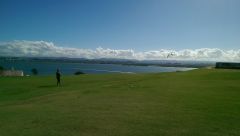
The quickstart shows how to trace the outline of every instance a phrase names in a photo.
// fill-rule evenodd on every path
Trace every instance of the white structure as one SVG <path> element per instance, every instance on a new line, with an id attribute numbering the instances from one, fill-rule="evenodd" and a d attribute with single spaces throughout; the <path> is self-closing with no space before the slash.
<path id="1" fill-rule="evenodd" d="M 0 76 L 24 76 L 24 75 L 23 71 L 19 70 L 2 70 L 4 71 L 0 71 Z"/>

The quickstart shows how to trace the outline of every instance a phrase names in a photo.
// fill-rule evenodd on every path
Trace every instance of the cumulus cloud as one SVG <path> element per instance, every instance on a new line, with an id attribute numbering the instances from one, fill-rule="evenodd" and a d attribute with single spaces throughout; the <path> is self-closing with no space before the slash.
<path id="1" fill-rule="evenodd" d="M 58 57 L 81 58 L 86 58 L 90 59 L 103 58 L 111 58 L 126 59 L 149 60 L 193 60 L 226 61 L 240 61 L 240 50 L 223 50 L 215 48 L 211 48 L 193 49 L 195 50 L 190 49 L 178 50 L 180 51 L 174 50 L 164 50 L 166 49 L 159 50 L 140 52 L 136 52 L 131 49 L 126 50 L 106 49 L 100 47 L 94 50 L 90 49 L 71 48 L 65 47 L 56 46 L 53 42 L 39 41 L 28 41 L 22 40 L 23 41 L 0 42 L 0 56 L 4 56 L 27 57 Z"/>

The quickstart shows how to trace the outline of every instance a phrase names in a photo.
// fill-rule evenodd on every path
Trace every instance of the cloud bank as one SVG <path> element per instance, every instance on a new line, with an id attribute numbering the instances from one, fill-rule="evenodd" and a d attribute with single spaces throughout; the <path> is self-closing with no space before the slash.
<path id="1" fill-rule="evenodd" d="M 213 61 L 231 61 L 235 62 L 240 61 L 240 50 L 223 50 L 215 48 L 211 48 L 193 49 L 195 50 L 190 49 L 178 50 L 180 51 L 172 50 L 165 50 L 165 49 L 150 51 L 141 52 L 137 52 L 131 49 L 125 50 L 105 49 L 100 47 L 95 49 L 96 50 L 88 49 L 72 48 L 56 46 L 53 42 L 39 41 L 30 41 L 20 40 L 22 41 L 0 42 L 0 56 L 4 56 L 27 57 L 58 57 L 81 58 L 86 58 L 90 59 L 105 58 L 129 59 L 146 60 L 190 60 Z"/>

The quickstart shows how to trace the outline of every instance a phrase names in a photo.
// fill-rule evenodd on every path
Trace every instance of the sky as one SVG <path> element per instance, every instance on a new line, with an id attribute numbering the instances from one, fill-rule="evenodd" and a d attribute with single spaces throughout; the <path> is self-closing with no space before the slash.
<path id="1" fill-rule="evenodd" d="M 76 49 L 91 50 L 95 51 L 100 48 L 104 49 L 133 51 L 139 53 L 139 52 L 160 51 L 164 50 L 177 52 L 189 50 L 194 51 L 201 49 L 218 50 L 224 53 L 234 50 L 240 59 L 240 54 L 238 54 L 240 47 L 240 0 L 0 0 L 0 47 L 4 48 L 6 52 L 0 51 L 0 55 L 9 52 L 23 48 L 19 43 L 32 43 L 35 47 L 34 43 L 48 43 L 60 48 L 69 49 Z M 10 51 L 10 44 L 19 45 L 13 47 L 17 48 Z M 33 47 L 27 50 L 33 50 Z"/>

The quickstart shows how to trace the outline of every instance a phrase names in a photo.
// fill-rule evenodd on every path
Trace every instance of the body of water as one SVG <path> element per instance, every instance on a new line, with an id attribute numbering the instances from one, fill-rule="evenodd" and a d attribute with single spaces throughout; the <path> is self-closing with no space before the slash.
<path id="1" fill-rule="evenodd" d="M 57 68 L 59 68 L 62 74 L 70 75 L 73 74 L 78 71 L 81 71 L 85 73 L 92 74 L 114 73 L 148 73 L 167 72 L 182 71 L 186 71 L 194 69 L 194 68 L 173 67 L 169 67 L 151 66 L 131 66 L 127 65 L 107 64 L 95 64 L 75 63 L 70 63 L 50 62 L 29 62 L 25 61 L 7 62 L 2 61 L 1 63 L 0 61 L 0 66 L 2 66 L 6 69 L 8 69 L 23 70 L 25 75 L 31 75 L 31 70 L 32 68 L 36 68 L 38 70 L 38 74 L 41 75 L 50 75 L 55 74 Z"/>

